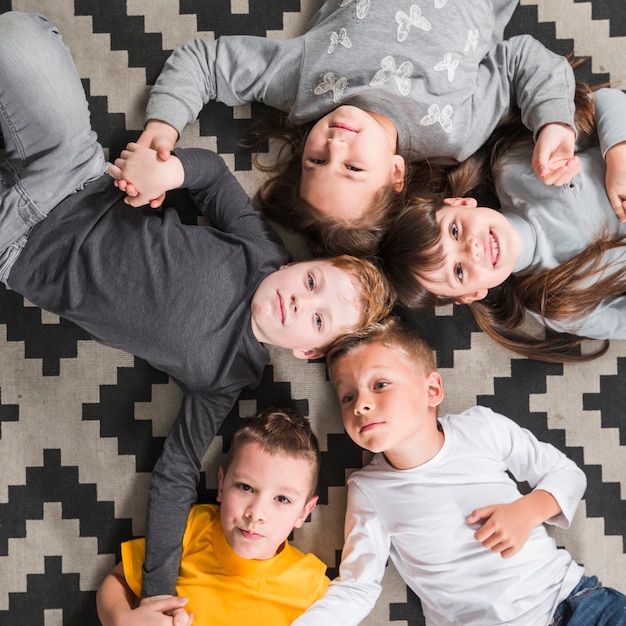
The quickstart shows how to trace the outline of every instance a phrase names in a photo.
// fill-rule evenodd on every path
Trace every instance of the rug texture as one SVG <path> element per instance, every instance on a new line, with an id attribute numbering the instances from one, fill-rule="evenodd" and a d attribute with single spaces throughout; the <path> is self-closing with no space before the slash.
<path id="1" fill-rule="evenodd" d="M 150 473 L 177 410 L 181 394 L 167 376 L 129 354 L 100 346 L 74 325 L 34 307 L 13 292 L 0 287 L 0 625 L 5 626 L 96 626 L 95 589 L 119 558 L 119 542 L 143 534 Z M 606 584 L 626 588 L 626 342 L 614 342 L 605 357 L 584 365 L 560 366 L 517 358 L 497 347 L 477 329 L 465 307 L 454 307 L 412 319 L 426 334 L 435 347 L 446 390 L 443 412 L 455 412 L 479 403 L 506 414 L 567 454 L 585 471 L 589 486 L 570 530 L 555 532 L 556 541 Z M 283 38 L 300 34 L 321 0 L 0 0 L 0 13 L 12 10 L 44 12 L 60 29 L 73 54 L 90 103 L 93 125 L 111 160 L 140 132 L 148 91 L 169 53 L 187 38 L 241 33 Z M 347 476 L 366 459 L 344 434 L 338 408 L 322 362 L 300 362 L 279 350 L 273 350 L 260 388 L 244 393 L 205 458 L 200 500 L 214 500 L 217 468 L 239 418 L 271 405 L 292 405 L 310 417 L 324 453 L 319 504 L 310 521 L 294 534 L 294 543 L 304 551 L 313 551 L 328 564 L 328 574 L 335 577 L 341 553 Z M 554 51 L 591 57 L 578 75 L 593 84 L 609 80 L 626 89 L 626 3 L 614 0 L 521 0 L 506 34 L 532 33 Z M 231 108 L 211 104 L 184 134 L 182 145 L 207 147 L 220 153 L 251 195 L 262 179 L 252 166 L 250 154 L 237 146 L 252 120 L 262 114 L 262 106 Z M 380 599 L 365 625 L 419 626 L 424 623 L 419 602 L 389 565 Z M 297 259 L 304 254 L 300 240 L 287 234 L 286 242 Z"/>

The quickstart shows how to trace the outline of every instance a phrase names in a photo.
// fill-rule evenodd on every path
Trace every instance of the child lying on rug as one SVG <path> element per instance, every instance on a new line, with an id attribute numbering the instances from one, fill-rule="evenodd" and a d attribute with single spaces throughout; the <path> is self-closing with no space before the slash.
<path id="1" fill-rule="evenodd" d="M 580 352 L 580 346 L 586 339 L 626 339 L 626 95 L 618 89 L 601 89 L 593 93 L 581 83 L 576 96 L 580 139 L 590 135 L 580 147 L 580 173 L 569 185 L 559 188 L 538 184 L 528 163 L 533 141 L 522 128 L 509 128 L 506 135 L 497 134 L 497 149 L 481 151 L 449 174 L 448 199 L 417 203 L 402 214 L 390 230 L 381 255 L 386 257 L 385 266 L 402 302 L 415 309 L 427 309 L 452 302 L 468 304 L 481 328 L 506 348 L 530 358 L 551 361 L 580 361 L 598 357 L 609 347 L 606 340 L 598 351 Z M 479 206 L 472 196 L 477 185 L 483 184 L 492 165 L 494 188 L 502 209 Z M 555 332 L 543 338 L 530 335 L 522 326 L 528 314 Z"/>
<path id="2" fill-rule="evenodd" d="M 469 2 L 431 2 L 414 5 L 387 0 L 346 1 L 327 0 L 313 17 L 304 36 L 283 40 L 242 35 L 188 41 L 173 52 L 152 90 L 146 112 L 147 125 L 138 143 L 156 149 L 166 159 L 186 124 L 193 122 L 204 105 L 213 99 L 232 106 L 259 101 L 284 113 L 274 132 L 284 149 L 272 177 L 261 189 L 258 202 L 266 215 L 309 237 L 316 250 L 329 254 L 372 255 L 393 214 L 402 206 L 402 192 L 410 173 L 406 163 L 435 157 L 462 160 L 478 149 L 516 102 L 521 107 L 524 122 L 538 137 L 533 166 L 546 183 L 567 183 L 575 174 L 573 118 L 574 77 L 568 62 L 526 35 L 502 42 L 503 31 L 518 3 L 512 0 L 473 0 Z M 153 199 L 143 193 L 132 205 L 138 206 Z"/>
<path id="3" fill-rule="evenodd" d="M 294 528 L 300 528 L 315 507 L 317 500 L 315 493 L 320 463 L 317 440 L 305 418 L 289 410 L 270 410 L 242 421 L 234 436 L 226 459 L 218 472 L 218 500 L 221 505 L 196 505 L 192 507 L 183 541 L 183 554 L 176 589 L 177 595 L 147 601 L 136 607 L 141 587 L 144 541 L 137 539 L 122 544 L 122 560 L 101 584 L 97 595 L 98 613 L 103 626 L 141 624 L 151 613 L 180 612 L 182 604 L 189 613 L 188 622 L 218 626 L 288 625 L 324 593 L 329 581 L 325 574 L 326 565 L 312 554 L 305 555 L 288 543 L 288 537 Z"/>
<path id="4" fill-rule="evenodd" d="M 1 169 L 14 177 L 0 194 L 0 279 L 36 305 L 73 321 L 102 343 L 133 353 L 170 375 L 184 390 L 183 404 L 153 471 L 147 522 L 144 595 L 173 594 L 180 563 L 181 543 L 190 507 L 195 501 L 201 460 L 224 419 L 231 410 L 243 388 L 257 385 L 270 356 L 264 343 L 286 348 L 302 359 L 319 357 L 333 340 L 388 314 L 393 298 L 382 275 L 368 262 L 348 257 L 288 264 L 288 254 L 218 155 L 204 150 L 189 150 L 158 164 L 155 153 L 147 148 L 129 152 L 125 162 L 146 172 L 146 185 L 154 178 L 188 188 L 198 209 L 208 216 L 211 226 L 182 225 L 174 209 L 166 209 L 162 216 L 149 209 L 142 211 L 130 209 L 108 175 L 101 147 L 91 129 L 86 97 L 69 52 L 56 29 L 42 16 L 8 11 L 0 16 L 0 123 L 6 150 Z"/>
<path id="5" fill-rule="evenodd" d="M 327 357 L 330 378 L 337 391 L 346 432 L 360 446 L 377 454 L 369 464 L 349 477 L 345 539 L 338 579 L 332 581 L 324 598 L 294 622 L 297 626 L 331 624 L 346 626 L 359 623 L 371 610 L 381 590 L 381 582 L 389 555 L 406 584 L 420 597 L 427 625 L 491 626 L 498 624 L 531 626 L 560 625 L 626 624 L 626 595 L 600 585 L 595 577 L 587 577 L 565 549 L 558 549 L 545 530 L 544 522 L 568 528 L 587 483 L 583 472 L 557 449 L 542 442 L 507 418 L 480 406 L 458 414 L 437 418 L 437 408 L 444 396 L 432 351 L 416 331 L 392 317 L 364 331 L 338 341 Z M 533 489 L 524 497 L 507 472 Z"/>

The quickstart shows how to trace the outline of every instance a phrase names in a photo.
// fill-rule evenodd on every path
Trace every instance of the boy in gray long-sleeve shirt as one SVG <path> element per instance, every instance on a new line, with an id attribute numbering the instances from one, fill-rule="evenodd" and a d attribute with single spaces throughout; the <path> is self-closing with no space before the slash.
<path id="1" fill-rule="evenodd" d="M 57 30 L 42 16 L 11 12 L 0 15 L 0 126 L 6 149 L 0 171 L 9 173 L 0 188 L 0 278 L 36 305 L 74 321 L 102 343 L 134 353 L 172 376 L 185 392 L 182 406 L 153 473 L 147 525 L 147 548 L 144 595 L 173 592 L 179 564 L 181 540 L 190 506 L 195 500 L 201 458 L 243 388 L 257 385 L 269 356 L 263 342 L 290 349 L 298 358 L 317 358 L 336 337 L 386 313 L 392 300 L 385 281 L 371 264 L 348 257 L 288 264 L 288 254 L 273 231 L 252 207 L 248 197 L 218 155 L 202 150 L 182 150 L 164 163 L 156 163 L 155 153 L 146 149 L 133 153 L 153 177 L 188 189 L 197 208 L 208 218 L 211 226 L 186 226 L 172 208 L 160 215 L 147 209 L 139 212 L 128 207 L 107 173 L 102 151 L 90 127 L 87 103 L 70 55 Z"/>

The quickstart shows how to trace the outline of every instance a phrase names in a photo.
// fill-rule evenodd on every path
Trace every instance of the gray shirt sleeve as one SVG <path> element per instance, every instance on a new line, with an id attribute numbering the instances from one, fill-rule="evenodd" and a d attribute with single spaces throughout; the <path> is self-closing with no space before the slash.
<path id="1" fill-rule="evenodd" d="M 608 150 L 615 145 L 626 140 L 626 94 L 619 89 L 607 88 L 597 90 L 594 94 L 596 122 L 598 135 L 598 139 L 603 157 L 605 157 Z"/>
<path id="2" fill-rule="evenodd" d="M 478 74 L 478 88 L 473 104 L 472 124 L 467 126 L 472 129 L 472 134 L 482 134 L 476 128 L 485 124 L 479 120 L 501 120 L 502 112 L 516 104 L 520 109 L 524 125 L 532 131 L 536 140 L 538 132 L 547 124 L 558 122 L 567 124 L 574 128 L 574 104 L 575 78 L 569 62 L 562 56 L 555 54 L 529 35 L 521 35 L 500 43 L 494 47 L 483 61 Z"/>
<path id="3" fill-rule="evenodd" d="M 195 120 L 203 106 L 213 100 L 232 106 L 258 101 L 284 111 L 289 111 L 295 98 L 300 75 L 303 44 L 300 38 L 281 40 L 250 36 L 224 36 L 217 40 L 193 39 L 180 46 L 171 54 L 151 91 L 146 111 L 145 120 L 156 119 L 167 122 L 176 128 L 180 134 L 185 126 Z"/>
<path id="4" fill-rule="evenodd" d="M 219 427 L 236 400 L 239 390 L 233 390 L 228 392 L 209 394 L 185 393 L 179 414 L 167 438 L 161 455 L 152 472 L 146 529 L 146 551 L 143 569 L 142 597 L 164 594 L 174 594 L 179 570 L 182 548 L 182 541 L 190 508 L 197 498 L 197 487 L 202 458 L 217 433 Z"/>

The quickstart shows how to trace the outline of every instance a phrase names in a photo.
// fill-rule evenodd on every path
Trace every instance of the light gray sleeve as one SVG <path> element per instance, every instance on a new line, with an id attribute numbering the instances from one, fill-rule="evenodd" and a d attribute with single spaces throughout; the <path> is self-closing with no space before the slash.
<path id="1" fill-rule="evenodd" d="M 602 301 L 590 315 L 583 319 L 569 322 L 554 321 L 549 319 L 545 322 L 548 327 L 559 332 L 564 332 L 595 339 L 608 339 L 621 340 L 626 339 L 626 295 L 615 298 L 610 298 Z"/>
<path id="2" fill-rule="evenodd" d="M 594 92 L 596 122 L 599 142 L 603 157 L 605 157 L 608 150 L 615 145 L 626 140 L 626 94 L 619 89 L 609 88 L 604 88 Z"/>
<path id="3" fill-rule="evenodd" d="M 345 540 L 338 578 L 332 581 L 323 597 L 315 603 L 303 614 L 292 623 L 296 626 L 318 626 L 322 623 L 326 626 L 356 626 L 371 612 L 381 591 L 381 584 L 390 547 L 389 537 L 369 499 L 354 482 L 349 481 L 345 528 Z"/>
<path id="4" fill-rule="evenodd" d="M 203 106 L 213 100 L 232 106 L 258 101 L 287 112 L 294 101 L 298 86 L 303 46 L 301 39 L 278 40 L 251 36 L 224 36 L 217 40 L 193 39 L 180 46 L 171 54 L 150 93 L 145 120 L 156 119 L 167 122 L 176 128 L 180 135 L 185 126 L 195 120 Z"/>
<path id="5" fill-rule="evenodd" d="M 533 133 L 536 140 L 538 132 L 547 124 L 558 122 L 566 124 L 574 128 L 574 102 L 575 80 L 572 68 L 566 58 L 550 51 L 539 42 L 529 35 L 520 35 L 503 42 L 494 47 L 482 62 L 478 75 L 478 86 L 473 105 L 473 120 L 478 126 L 485 125 L 480 120 L 490 118 L 500 120 L 515 104 L 520 108 L 523 122 Z M 474 124 L 470 127 L 476 129 Z"/>

